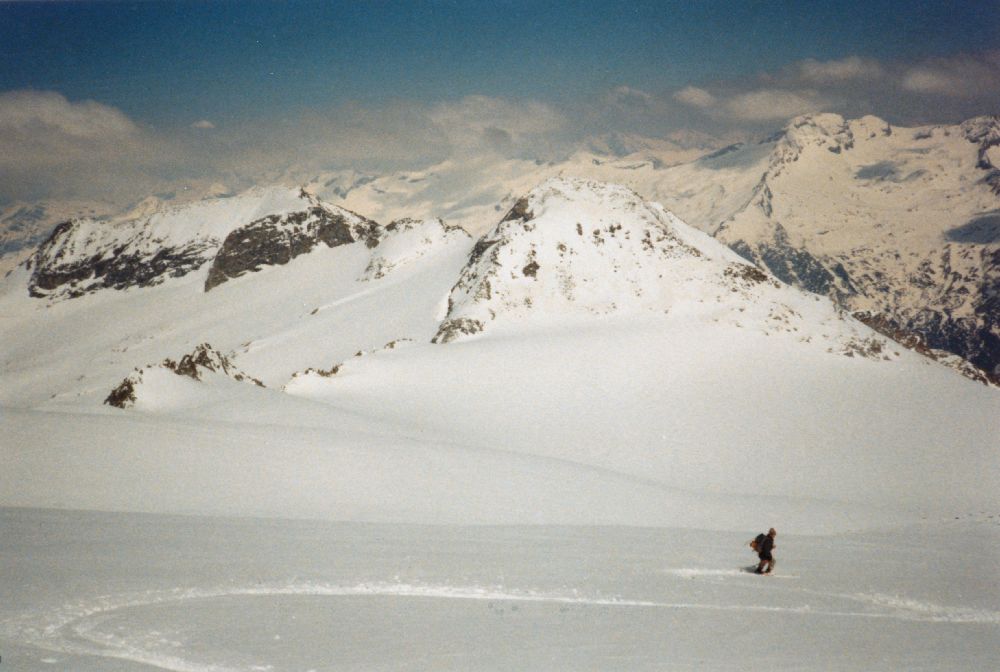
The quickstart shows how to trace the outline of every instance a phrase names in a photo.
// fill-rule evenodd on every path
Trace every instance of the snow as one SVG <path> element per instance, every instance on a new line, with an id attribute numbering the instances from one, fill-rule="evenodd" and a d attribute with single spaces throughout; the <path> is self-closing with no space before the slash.
<path id="1" fill-rule="evenodd" d="M 738 669 L 750 658 L 773 669 L 991 669 L 999 656 L 1000 596 L 988 558 L 1000 554 L 1000 529 L 995 521 L 958 521 L 887 531 L 817 536 L 778 534 L 776 576 L 759 577 L 744 571 L 754 560 L 744 543 L 757 528 L 732 532 L 616 527 L 480 527 L 391 525 L 78 512 L 1 508 L 7 581 L 0 584 L 0 634 L 4 665 L 13 670 L 415 670 L 438 669 L 651 670 Z"/>
<path id="2" fill-rule="evenodd" d="M 759 277 L 731 251 L 624 188 L 564 178 L 544 184 L 526 198 L 532 217 L 497 224 L 489 298 L 469 279 L 474 241 L 434 220 L 400 222 L 371 250 L 363 243 L 317 248 L 285 264 L 237 277 L 205 293 L 206 267 L 153 287 L 102 291 L 52 304 L 27 297 L 25 268 L 0 281 L 0 498 L 5 572 L 0 580 L 0 646 L 11 669 L 705 669 L 742 667 L 760 649 L 768 666 L 802 669 L 924 668 L 986 667 L 998 658 L 999 599 L 992 571 L 1000 546 L 998 392 L 886 341 L 819 298 Z M 154 365 L 190 352 L 207 342 L 265 388 L 214 374 L 196 382 Z M 757 530 L 778 527 L 778 577 L 759 578 L 741 571 L 754 559 L 744 546 Z M 110 390 L 137 368 L 144 370 L 137 407 L 125 411 L 101 405 Z M 463 314 L 490 321 L 485 331 L 444 344 L 431 342 L 444 321 Z M 594 290 L 560 295 L 560 278 Z M 522 273 L 532 250 L 539 264 L 534 278 Z M 645 250 L 642 231 L 661 236 Z"/>
<path id="3" fill-rule="evenodd" d="M 300 516 L 367 521 L 656 525 L 724 529 L 747 525 L 761 512 L 750 503 L 761 497 L 768 513 L 795 528 L 837 531 L 993 506 L 999 475 L 995 390 L 972 384 L 950 370 L 883 340 L 821 299 L 768 280 L 726 274 L 748 268 L 731 251 L 627 190 L 576 179 L 545 183 L 526 199 L 536 218 L 498 226 L 492 298 L 485 303 L 454 281 L 468 271 L 472 240 L 433 221 L 401 223 L 373 250 L 361 243 L 314 250 L 285 266 L 266 268 L 202 293 L 205 269 L 151 288 L 107 291 L 49 305 L 25 296 L 23 271 L 6 279 L 0 301 L 3 329 L 0 400 L 7 436 L 0 504 L 222 515 Z M 199 383 L 164 370 L 146 368 L 136 408 L 124 412 L 101 403 L 129 372 L 189 353 L 198 343 L 209 343 L 268 388 L 233 382 L 221 374 Z M 483 334 L 443 345 L 430 343 L 450 303 L 449 318 L 488 307 L 495 318 Z M 559 295 L 562 281 L 593 286 L 591 294 Z M 519 273 L 534 249 L 540 264 L 536 278 Z M 642 232 L 655 230 L 662 238 L 647 256 Z M 629 310 L 592 310 L 607 298 Z M 603 245 L 590 240 L 593 229 L 605 230 Z M 603 280 L 619 268 L 623 281 Z M 564 240 L 569 261 L 555 252 Z"/>

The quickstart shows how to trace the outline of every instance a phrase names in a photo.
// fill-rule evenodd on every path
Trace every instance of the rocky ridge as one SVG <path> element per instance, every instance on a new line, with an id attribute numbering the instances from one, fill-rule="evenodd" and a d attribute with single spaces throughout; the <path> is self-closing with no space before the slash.
<path id="1" fill-rule="evenodd" d="M 798 117 L 780 134 L 759 147 L 741 148 L 724 157 L 702 159 L 667 176 L 659 196 L 672 208 L 784 282 L 833 298 L 840 306 L 891 337 L 920 344 L 923 352 L 943 351 L 956 354 L 971 364 L 972 377 L 1000 382 L 1000 204 L 996 163 L 1000 161 L 1000 118 L 983 116 L 958 126 L 937 126 L 914 129 L 896 128 L 873 116 L 849 121 L 833 114 Z M 747 190 L 742 201 L 732 198 L 708 216 L 712 184 L 738 184 L 732 173 L 741 172 Z M 681 193 L 681 186 L 700 182 L 699 193 Z M 752 188 L 745 179 L 760 170 Z"/>
<path id="2" fill-rule="evenodd" d="M 269 214 L 293 212 L 309 206 L 308 198 L 298 190 L 277 187 L 252 189 L 236 197 L 208 199 L 179 206 L 165 206 L 161 203 L 145 202 L 128 214 L 113 219 L 75 218 L 59 224 L 24 265 L 31 273 L 28 285 L 29 293 L 35 297 L 55 300 L 73 298 L 104 289 L 123 289 L 156 285 L 170 278 L 182 277 L 197 270 L 213 259 L 227 234 L 235 228 Z"/>
<path id="3" fill-rule="evenodd" d="M 283 265 L 300 255 L 308 253 L 321 243 L 331 248 L 356 242 L 364 242 L 370 249 L 378 245 L 382 231 L 379 224 L 345 209 L 323 203 L 303 190 L 300 197 L 309 204 L 304 210 L 289 213 L 269 215 L 237 228 L 227 235 L 211 264 L 204 288 L 206 292 L 230 279 L 255 271 L 266 265 Z"/>
<path id="4" fill-rule="evenodd" d="M 263 382 L 250 376 L 236 367 L 230 358 L 217 350 L 207 343 L 199 344 L 191 353 L 183 355 L 178 362 L 169 358 L 158 364 L 152 364 L 142 368 L 137 368 L 109 393 L 104 403 L 120 409 L 132 408 L 136 403 L 144 382 L 153 375 L 166 371 L 196 381 L 202 381 L 206 375 L 212 374 L 226 377 L 235 381 L 249 383 L 263 388 Z"/>
<path id="5" fill-rule="evenodd" d="M 526 322 L 588 318 L 614 314 L 676 314 L 681 323 L 692 320 L 720 322 L 769 334 L 787 334 L 801 342 L 821 345 L 830 353 L 880 360 L 894 360 L 899 354 L 887 341 L 827 303 L 785 285 L 710 238 L 693 229 L 655 203 L 646 202 L 625 187 L 578 179 L 552 178 L 518 201 L 499 224 L 478 241 L 449 296 L 448 310 L 433 341 L 441 344 L 469 338 L 493 328 Z"/>
<path id="6" fill-rule="evenodd" d="M 230 280 L 268 266 L 283 265 L 321 245 L 330 248 L 361 242 L 372 251 L 372 259 L 364 279 L 377 279 L 420 256 L 440 242 L 468 234 L 439 220 L 401 220 L 385 227 L 356 213 L 324 202 L 302 189 L 275 188 L 251 190 L 238 196 L 209 199 L 179 207 L 165 207 L 155 202 L 134 210 L 127 216 L 113 220 L 79 218 L 61 222 L 23 265 L 29 270 L 28 291 L 32 297 L 54 300 L 70 299 L 101 290 L 155 286 L 171 278 L 179 278 L 208 267 L 203 291 L 209 291 Z"/>

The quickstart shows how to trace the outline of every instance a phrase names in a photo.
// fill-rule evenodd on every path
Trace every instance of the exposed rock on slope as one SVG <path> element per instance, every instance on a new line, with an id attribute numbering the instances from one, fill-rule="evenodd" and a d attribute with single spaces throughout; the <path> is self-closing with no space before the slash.
<path id="1" fill-rule="evenodd" d="M 310 252 L 320 242 L 330 248 L 361 241 L 371 248 L 378 244 L 382 228 L 376 223 L 342 208 L 326 204 L 303 191 L 302 198 L 310 204 L 306 209 L 290 213 L 270 215 L 240 227 L 228 234 L 212 263 L 205 284 L 205 292 L 232 278 L 257 270 L 266 265 L 283 265 L 300 255 Z"/>
<path id="2" fill-rule="evenodd" d="M 283 386 L 282 391 L 292 394 L 298 394 L 314 385 L 317 380 L 332 378 L 339 375 L 352 363 L 360 359 L 375 355 L 383 354 L 413 344 L 412 339 L 404 338 L 388 342 L 381 348 L 356 352 L 351 359 L 343 361 L 334 365 L 329 369 L 308 368 L 303 371 L 294 373 L 289 381 Z"/>
<path id="3" fill-rule="evenodd" d="M 234 197 L 215 198 L 175 207 L 164 207 L 158 203 L 147 204 L 120 218 L 108 221 L 85 218 L 70 220 L 59 225 L 26 263 L 31 273 L 28 292 L 35 297 L 71 298 L 105 288 L 122 289 L 155 285 L 167 279 L 187 275 L 213 260 L 231 233 L 238 229 L 242 235 L 234 239 L 220 265 L 220 273 L 239 267 L 239 262 L 253 255 L 239 254 L 239 242 L 257 243 L 257 250 L 264 259 L 268 242 L 287 251 L 288 258 L 312 248 L 319 240 L 333 245 L 343 240 L 371 239 L 377 235 L 377 225 L 333 206 L 323 204 L 306 192 L 280 187 L 253 189 Z M 267 233 L 273 231 L 282 241 L 268 240 Z"/>
<path id="4" fill-rule="evenodd" d="M 405 265 L 420 258 L 440 245 L 456 239 L 470 239 L 469 234 L 459 227 L 446 225 L 441 219 L 430 219 L 421 221 L 412 219 L 399 219 L 386 226 L 382 236 L 373 250 L 371 260 L 362 277 L 365 280 L 375 280 L 384 277 L 397 267 Z"/>
<path id="5" fill-rule="evenodd" d="M 149 365 L 141 369 L 137 369 L 123 380 L 105 399 L 104 404 L 124 409 L 134 407 L 145 384 L 152 379 L 162 378 L 164 372 L 188 378 L 194 381 L 202 381 L 206 375 L 215 375 L 230 378 L 235 381 L 251 383 L 263 387 L 262 382 L 238 369 L 227 356 L 214 349 L 210 344 L 199 344 L 191 353 L 185 355 L 178 361 L 167 359 L 157 365 Z"/>
<path id="6" fill-rule="evenodd" d="M 663 171 L 656 195 L 665 205 L 786 282 L 830 297 L 871 325 L 896 338 L 912 336 L 928 350 L 945 350 L 963 357 L 995 381 L 1000 379 L 1000 244 L 1000 118 L 983 116 L 958 126 L 895 128 L 873 116 L 847 122 L 836 114 L 801 116 L 770 141 Z"/>
<path id="7" fill-rule="evenodd" d="M 856 320 L 838 313 L 832 305 L 781 283 L 710 238 L 694 230 L 656 204 L 647 203 L 625 187 L 575 179 L 552 178 L 534 190 L 477 243 L 449 298 L 449 307 L 433 342 L 446 343 L 484 332 L 494 325 L 539 320 L 565 323 L 566 319 L 614 314 L 677 313 L 678 321 L 719 322 L 768 333 L 789 333 L 803 343 L 814 343 L 831 353 L 882 360 L 897 356 L 885 341 Z"/>
<path id="8" fill-rule="evenodd" d="M 65 222 L 56 227 L 28 263 L 32 273 L 28 289 L 32 296 L 41 297 L 53 295 L 71 298 L 103 288 L 123 289 L 133 286 L 147 286 L 160 283 L 167 277 L 180 277 L 200 267 L 215 248 L 213 240 L 194 240 L 171 246 L 146 245 L 149 241 L 141 230 L 123 240 L 113 238 L 101 240 L 104 223 L 84 219 Z"/>

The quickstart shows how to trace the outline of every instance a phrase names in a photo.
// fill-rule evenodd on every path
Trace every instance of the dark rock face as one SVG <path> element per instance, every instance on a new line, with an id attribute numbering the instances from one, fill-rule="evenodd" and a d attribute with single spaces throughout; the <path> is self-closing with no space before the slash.
<path id="1" fill-rule="evenodd" d="M 514 205 L 501 221 L 502 222 L 517 220 L 528 221 L 534 218 L 534 214 L 528 208 L 528 201 L 527 197 L 521 197 Z"/>
<path id="2" fill-rule="evenodd" d="M 853 289 L 843 267 L 838 264 L 838 271 L 836 275 L 829 270 L 817 259 L 807 251 L 790 244 L 787 234 L 781 224 L 776 224 L 772 241 L 752 246 L 740 239 L 729 243 L 731 248 L 749 261 L 766 268 L 779 279 L 787 284 L 797 286 L 817 294 L 827 295 L 833 292 L 853 293 Z"/>
<path id="3" fill-rule="evenodd" d="M 138 246 L 131 245 L 134 239 L 124 240 L 114 248 L 101 247 L 92 250 L 82 249 L 78 234 L 79 221 L 67 221 L 57 226 L 40 246 L 31 260 L 33 272 L 29 282 L 29 294 L 35 297 L 44 297 L 56 292 L 72 298 L 104 288 L 122 289 L 133 286 L 152 286 L 169 277 L 180 277 L 198 269 L 206 262 L 214 246 L 211 241 L 193 241 L 185 246 L 161 247 L 151 254 L 140 253 Z"/>
<path id="4" fill-rule="evenodd" d="M 232 231 L 226 238 L 212 263 L 205 285 L 205 292 L 230 279 L 255 271 L 266 265 L 283 265 L 300 255 L 310 252 L 319 243 L 332 247 L 363 241 L 370 249 L 378 244 L 381 228 L 377 223 L 344 210 L 328 208 L 316 205 L 300 212 L 264 217 Z"/>
<path id="5" fill-rule="evenodd" d="M 133 407 L 137 399 L 135 388 L 135 382 L 131 376 L 125 379 L 115 388 L 110 393 L 103 404 L 122 409 Z"/>
<path id="6" fill-rule="evenodd" d="M 969 363 L 960 371 L 969 378 L 985 383 L 1000 385 L 1000 373 L 995 362 L 1000 361 L 1000 342 L 995 324 L 991 327 L 973 320 L 956 320 L 931 311 L 923 312 L 920 319 L 903 322 L 883 313 L 873 315 L 861 311 L 852 315 L 877 331 L 907 347 L 933 359 L 940 359 L 943 354 L 957 354 Z"/>
<path id="7" fill-rule="evenodd" d="M 484 331 L 484 324 L 478 320 L 464 317 L 460 318 L 448 319 L 442 322 L 437 333 L 432 339 L 432 343 L 437 344 L 445 344 L 450 342 L 462 335 L 472 335 Z"/>
<path id="8" fill-rule="evenodd" d="M 750 261 L 766 268 L 784 282 L 833 299 L 847 309 L 853 311 L 854 299 L 863 296 L 876 299 L 884 307 L 875 313 L 854 312 L 855 316 L 873 328 L 907 347 L 937 358 L 933 351 L 944 351 L 958 355 L 972 365 L 966 375 L 1000 384 L 1000 248 L 987 244 L 993 240 L 992 219 L 960 233 L 966 237 L 975 237 L 974 243 L 983 246 L 977 253 L 980 258 L 975 274 L 965 276 L 953 267 L 952 246 L 946 245 L 939 258 L 925 259 L 920 266 L 920 273 L 908 277 L 908 283 L 926 291 L 926 305 L 915 311 L 894 306 L 895 285 L 875 268 L 852 277 L 845 266 L 850 259 L 817 258 L 804 249 L 791 245 L 780 224 L 776 224 L 772 241 L 752 246 L 740 239 L 730 243 L 730 247 Z"/>

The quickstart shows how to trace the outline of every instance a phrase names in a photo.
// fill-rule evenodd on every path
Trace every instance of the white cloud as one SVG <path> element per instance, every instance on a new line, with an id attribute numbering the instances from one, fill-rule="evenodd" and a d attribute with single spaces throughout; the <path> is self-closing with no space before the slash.
<path id="1" fill-rule="evenodd" d="M 0 94 L 0 189 L 0 200 L 22 200 L 48 197 L 130 201 L 160 189 L 168 176 L 186 172 L 191 176 L 197 169 L 197 151 L 142 128 L 120 110 L 94 101 L 70 101 L 63 95 L 50 91 L 14 91 Z"/>
<path id="2" fill-rule="evenodd" d="M 645 91 L 635 88 L 623 85 L 614 88 L 608 94 L 606 99 L 608 103 L 615 106 L 624 108 L 647 107 L 655 104 L 656 100 L 653 95 Z"/>
<path id="3" fill-rule="evenodd" d="M 111 138 L 131 135 L 137 131 L 135 124 L 117 109 L 89 100 L 72 103 L 59 93 L 48 91 L 12 91 L 0 94 L 0 133 L 35 134 L 41 132 L 54 133 L 76 138 Z"/>
<path id="4" fill-rule="evenodd" d="M 215 125 L 211 121 L 202 119 L 191 124 L 191 128 L 200 129 L 214 129 Z"/>
<path id="5" fill-rule="evenodd" d="M 903 87 L 907 90 L 926 93 L 952 94 L 958 90 L 960 84 L 943 73 L 924 68 L 914 68 L 906 73 L 902 81 Z"/>
<path id="6" fill-rule="evenodd" d="M 803 113 L 817 111 L 824 107 L 824 103 L 814 91 L 804 91 L 800 92 L 776 89 L 762 89 L 735 95 L 725 101 L 724 108 L 727 115 L 735 119 L 753 122 L 786 120 Z"/>
<path id="7" fill-rule="evenodd" d="M 986 92 L 997 93 L 1000 89 L 1000 53 L 993 52 L 976 56 L 966 55 L 948 58 L 931 59 L 906 71 L 902 78 L 901 84 L 904 89 L 914 92 L 960 98 L 971 98 Z"/>
<path id="8" fill-rule="evenodd" d="M 885 73 L 883 67 L 876 61 L 855 56 L 851 56 L 840 60 L 820 61 L 809 59 L 798 63 L 798 75 L 802 80 L 815 84 L 830 84 L 855 80 L 873 80 L 882 77 Z"/>
<path id="9" fill-rule="evenodd" d="M 482 96 L 468 96 L 458 101 L 437 104 L 428 110 L 427 117 L 454 148 L 475 148 L 479 147 L 496 148 L 501 145 L 515 147 L 527 142 L 533 142 L 560 131 L 569 123 L 566 117 L 547 104 L 531 100 L 521 101 Z"/>
<path id="10" fill-rule="evenodd" d="M 692 86 L 689 86 L 676 92 L 673 97 L 684 104 L 700 108 L 707 108 L 716 105 L 718 101 L 715 96 L 704 89 Z"/>

